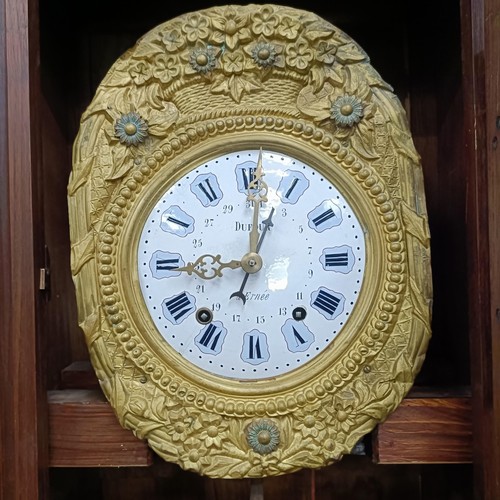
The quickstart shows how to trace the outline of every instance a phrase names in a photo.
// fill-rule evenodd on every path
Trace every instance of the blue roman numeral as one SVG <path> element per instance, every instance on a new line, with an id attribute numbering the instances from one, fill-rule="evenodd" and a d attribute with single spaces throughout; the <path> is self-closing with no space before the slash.
<path id="1" fill-rule="evenodd" d="M 328 267 L 347 266 L 348 264 L 348 256 L 347 251 L 343 253 L 329 254 L 325 254 L 325 265 Z"/>
<path id="2" fill-rule="evenodd" d="M 299 180 L 298 178 L 294 178 L 290 187 L 287 191 L 285 195 L 285 198 L 289 198 L 297 184 Z"/>
<path id="3" fill-rule="evenodd" d="M 209 181 L 209 179 L 205 179 L 204 181 L 198 184 L 198 186 L 200 189 L 205 195 L 209 201 L 209 202 L 213 202 L 217 197 L 217 196 L 211 185 Z"/>
<path id="4" fill-rule="evenodd" d="M 334 314 L 340 302 L 340 299 L 331 294 L 324 291 L 325 290 L 320 290 L 315 300 L 314 299 L 313 305 L 321 309 L 325 312 L 330 315 Z"/>
<path id="5" fill-rule="evenodd" d="M 251 359 L 262 359 L 262 357 L 260 345 L 260 340 L 258 336 L 253 336 L 253 335 L 249 337 L 249 353 L 248 358 Z"/>
<path id="6" fill-rule="evenodd" d="M 179 267 L 179 260 L 178 258 L 176 259 L 158 259 L 156 262 L 156 270 L 161 271 L 166 271 L 175 269 Z"/>
<path id="7" fill-rule="evenodd" d="M 168 301 L 164 302 L 166 307 L 174 319 L 176 322 L 190 311 L 192 305 L 190 301 L 185 292 L 184 292 L 179 295 L 174 297 Z"/>
<path id="8" fill-rule="evenodd" d="M 241 169 L 243 180 L 243 182 L 245 190 L 248 190 L 250 183 L 254 181 L 255 176 L 255 172 L 256 168 L 252 167 L 247 168 L 249 169 L 243 168 Z"/>
<path id="9" fill-rule="evenodd" d="M 215 352 L 219 341 L 221 336 L 221 330 L 216 328 L 213 324 L 210 324 L 199 341 L 199 343 Z"/>
<path id="10" fill-rule="evenodd" d="M 175 218 L 169 215 L 167 218 L 168 221 L 172 222 L 181 226 L 185 228 L 188 228 L 190 224 Z"/>
<path id="11" fill-rule="evenodd" d="M 335 217 L 335 214 L 331 208 L 330 208 L 318 216 L 313 219 L 312 220 L 312 221 L 316 227 L 317 227 L 328 220 L 333 217 Z"/>

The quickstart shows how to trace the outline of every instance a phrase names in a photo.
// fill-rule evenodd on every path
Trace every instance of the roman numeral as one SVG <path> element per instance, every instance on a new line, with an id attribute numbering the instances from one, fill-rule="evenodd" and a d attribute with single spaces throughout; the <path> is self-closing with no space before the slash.
<path id="1" fill-rule="evenodd" d="M 294 178 L 290 187 L 287 191 L 284 197 L 288 199 L 291 194 L 296 186 L 299 180 L 298 178 Z"/>
<path id="2" fill-rule="evenodd" d="M 312 220 L 312 221 L 316 227 L 330 219 L 330 218 L 335 217 L 335 214 L 331 208 L 324 212 L 313 219 Z"/>
<path id="3" fill-rule="evenodd" d="M 169 215 L 167 218 L 168 221 L 172 222 L 181 226 L 185 228 L 188 228 L 190 224 L 175 218 Z"/>
<path id="4" fill-rule="evenodd" d="M 217 345 L 220 339 L 221 335 L 221 330 L 212 324 L 210 324 L 206 329 L 199 342 L 201 344 L 205 347 L 210 349 L 213 351 L 217 350 Z"/>
<path id="5" fill-rule="evenodd" d="M 306 341 L 292 325 L 292 328 L 295 340 L 296 340 L 296 346 L 298 347 L 306 342 Z"/>
<path id="6" fill-rule="evenodd" d="M 213 201 L 218 198 L 212 187 L 209 181 L 209 179 L 205 179 L 204 181 L 199 183 L 198 186 L 200 189 L 205 195 L 209 201 L 209 202 L 213 202 Z"/>
<path id="7" fill-rule="evenodd" d="M 251 359 L 262 359 L 262 357 L 260 345 L 260 340 L 258 336 L 254 336 L 252 335 L 250 336 L 249 337 L 249 351 L 248 358 Z"/>
<path id="8" fill-rule="evenodd" d="M 348 255 L 347 251 L 342 253 L 329 254 L 325 254 L 325 265 L 328 267 L 348 266 Z"/>
<path id="9" fill-rule="evenodd" d="M 175 269 L 179 267 L 179 259 L 177 258 L 175 259 L 158 259 L 156 262 L 156 270 L 161 271 L 166 271 Z"/>
<path id="10" fill-rule="evenodd" d="M 250 183 L 254 180 L 255 176 L 255 172 L 256 168 L 254 167 L 249 167 L 248 169 L 244 168 L 241 169 L 243 181 L 244 186 L 245 190 L 248 190 Z"/>
<path id="11" fill-rule="evenodd" d="M 320 290 L 316 298 L 313 303 L 313 305 L 330 315 L 334 314 L 340 302 L 340 299 L 329 293 L 324 291 L 325 290 Z"/>
<path id="12" fill-rule="evenodd" d="M 165 302 L 166 307 L 174 319 L 176 321 L 177 321 L 189 312 L 192 306 L 191 302 L 187 296 L 185 292 L 180 294 Z"/>

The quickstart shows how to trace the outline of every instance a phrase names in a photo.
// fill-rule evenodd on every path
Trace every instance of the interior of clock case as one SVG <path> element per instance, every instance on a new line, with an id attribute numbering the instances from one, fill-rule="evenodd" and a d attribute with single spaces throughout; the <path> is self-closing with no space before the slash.
<path id="1" fill-rule="evenodd" d="M 294 474 L 255 482 L 248 480 L 212 480 L 197 476 L 158 459 L 129 433 L 121 430 L 112 414 L 103 416 L 103 405 L 95 377 L 90 367 L 83 335 L 77 324 L 75 295 L 70 273 L 66 188 L 71 166 L 71 146 L 78 130 L 80 116 L 89 104 L 100 81 L 115 60 L 143 34 L 160 23 L 185 12 L 213 6 L 201 1 L 174 2 L 89 0 L 82 2 L 42 0 L 40 4 L 41 81 L 42 85 L 41 108 L 44 229 L 51 269 L 49 297 L 44 306 L 47 386 L 54 398 L 64 390 L 66 401 L 78 402 L 80 390 L 87 389 L 87 415 L 80 414 L 76 404 L 63 410 L 51 404 L 51 432 L 64 437 L 65 428 L 85 420 L 80 442 L 90 442 L 93 447 L 58 446 L 51 436 L 51 494 L 54 499 L 208 498 L 247 498 L 263 489 L 265 498 L 364 499 L 463 499 L 471 497 L 471 468 L 466 450 L 470 443 L 470 430 L 449 436 L 450 422 L 433 420 L 433 414 L 418 413 L 419 398 L 426 401 L 451 398 L 468 409 L 469 357 L 468 353 L 464 159 L 463 154 L 463 106 L 459 1 L 422 2 L 391 0 L 382 3 L 365 0 L 347 2 L 291 1 L 287 5 L 311 11 L 335 24 L 358 42 L 369 55 L 373 66 L 395 90 L 407 112 L 417 151 L 422 157 L 431 235 L 434 293 L 433 336 L 425 362 L 412 395 L 417 413 L 406 415 L 393 430 L 389 445 L 382 431 L 365 438 L 359 454 L 345 457 L 340 463 L 314 472 L 306 470 Z M 420 444 L 420 464 L 407 465 L 408 437 L 428 427 L 436 437 Z M 111 445 L 127 440 L 130 452 L 117 455 Z M 440 457 L 441 435 L 456 452 Z M 100 427 L 108 438 L 109 449 L 95 436 Z"/>

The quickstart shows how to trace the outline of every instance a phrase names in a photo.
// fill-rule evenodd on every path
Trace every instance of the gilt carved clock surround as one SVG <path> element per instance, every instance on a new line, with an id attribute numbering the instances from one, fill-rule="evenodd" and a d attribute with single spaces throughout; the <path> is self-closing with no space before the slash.
<path id="1" fill-rule="evenodd" d="M 422 363 L 430 335 L 431 278 L 429 237 L 421 168 L 400 103 L 356 43 L 336 27 L 311 13 L 277 5 L 222 6 L 186 14 L 154 28 L 112 66 L 84 114 L 73 152 L 73 170 L 68 188 L 72 250 L 72 270 L 78 298 L 79 318 L 100 383 L 122 425 L 146 440 L 162 458 L 211 477 L 259 477 L 326 465 L 349 453 L 358 440 L 395 409 L 411 386 Z M 270 285 L 271 268 L 283 258 L 291 258 L 288 274 L 305 272 L 297 282 L 307 288 Z M 244 266 L 249 252 L 262 259 L 262 268 L 253 274 Z M 287 330 L 304 340 L 304 351 L 291 348 Z M 329 268 L 325 259 L 346 261 L 346 273 Z M 270 300 L 246 300 L 247 294 L 268 292 Z M 246 278 L 244 299 L 230 296 Z M 146 231 L 156 231 L 158 244 L 152 249 Z M 237 313 L 249 327 L 229 324 Z M 208 345 L 208 334 L 220 332 L 219 342 Z M 211 369 L 210 363 L 225 356 L 221 369 Z M 349 281 L 350 272 L 359 272 L 362 278 Z M 234 231 L 238 223 L 246 224 L 247 231 Z M 156 287 L 157 300 L 145 286 Z M 222 270 L 221 261 L 236 262 Z M 259 338 L 259 364 L 254 362 Z M 339 315 L 342 296 L 347 306 Z M 264 317 L 270 330 L 256 320 Z M 216 228 L 202 226 L 213 219 Z M 267 372 L 278 364 L 277 375 Z M 194 296 L 203 287 L 203 298 Z M 257 250 L 254 243 L 265 236 Z M 231 205 L 233 214 L 223 213 Z"/>

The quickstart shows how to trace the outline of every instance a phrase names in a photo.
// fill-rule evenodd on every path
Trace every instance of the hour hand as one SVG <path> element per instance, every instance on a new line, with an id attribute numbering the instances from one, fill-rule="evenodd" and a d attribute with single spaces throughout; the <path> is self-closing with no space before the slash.
<path id="1" fill-rule="evenodd" d="M 221 255 L 219 254 L 215 256 L 208 254 L 200 256 L 195 262 L 189 262 L 186 266 L 173 269 L 175 271 L 187 272 L 188 275 L 195 274 L 203 279 L 209 280 L 222 276 L 222 270 L 226 268 L 235 269 L 241 267 L 241 262 L 236 260 L 232 260 L 228 262 L 221 262 Z"/>

